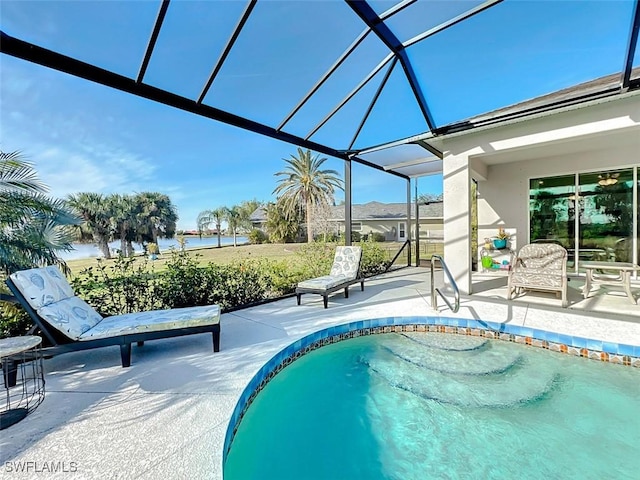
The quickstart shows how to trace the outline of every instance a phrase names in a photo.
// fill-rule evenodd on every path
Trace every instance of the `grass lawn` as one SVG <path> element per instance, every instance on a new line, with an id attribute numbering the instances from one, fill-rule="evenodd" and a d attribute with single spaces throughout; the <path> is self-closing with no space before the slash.
<path id="1" fill-rule="evenodd" d="M 227 264 L 234 260 L 266 258 L 274 260 L 286 260 L 293 263 L 301 260 L 296 253 L 303 244 L 270 244 L 250 245 L 246 244 L 235 247 L 231 245 L 219 247 L 207 247 L 187 249 L 190 253 L 196 255 L 200 264 L 205 265 L 211 262 L 221 264 Z M 98 266 L 97 258 L 89 258 L 66 261 L 74 276 L 84 269 L 91 266 Z M 433 253 L 442 254 L 442 245 L 427 245 L 421 243 L 421 260 L 427 260 Z M 155 271 L 163 271 L 170 256 L 169 250 L 162 252 L 157 260 L 149 261 L 149 265 L 153 264 Z M 387 254 L 387 259 L 391 260 L 403 244 L 393 242 L 386 242 L 380 244 Z M 406 251 L 397 261 L 398 265 L 406 262 Z M 108 267 L 114 260 L 102 260 Z M 145 259 L 141 256 L 137 256 L 140 261 Z"/>
<path id="2" fill-rule="evenodd" d="M 187 250 L 198 258 L 200 264 L 205 265 L 211 262 L 221 264 L 226 264 L 235 260 L 251 258 L 267 258 L 277 260 L 285 260 L 296 261 L 298 257 L 294 254 L 303 244 L 261 244 L 259 245 L 240 245 L 236 247 L 232 246 L 194 248 Z M 91 266 L 97 266 L 99 261 L 95 258 L 68 260 L 67 264 L 74 276 L 84 269 Z M 168 250 L 161 252 L 157 260 L 149 261 L 149 265 L 153 264 L 155 271 L 162 271 L 165 267 L 166 263 L 170 258 L 170 252 Z M 108 266 L 115 261 L 111 259 L 109 260 L 102 260 L 102 262 Z M 141 256 L 137 256 L 140 261 L 145 259 Z"/>

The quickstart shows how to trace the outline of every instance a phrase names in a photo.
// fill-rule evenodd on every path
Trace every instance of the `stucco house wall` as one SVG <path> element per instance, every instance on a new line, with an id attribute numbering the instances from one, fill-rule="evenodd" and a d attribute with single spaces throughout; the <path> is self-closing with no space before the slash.
<path id="1" fill-rule="evenodd" d="M 513 240 L 516 248 L 528 242 L 528 191 L 530 178 L 588 171 L 596 171 L 640 165 L 640 91 L 611 99 L 595 101 L 552 113 L 546 113 L 505 125 L 484 128 L 471 133 L 453 134 L 439 140 L 444 154 L 443 169 L 445 253 L 447 264 L 462 292 L 472 294 L 471 269 L 472 248 L 470 239 L 471 211 L 470 184 L 472 177 L 478 181 L 478 208 L 479 240 L 495 234 L 501 225 L 514 234 Z"/>

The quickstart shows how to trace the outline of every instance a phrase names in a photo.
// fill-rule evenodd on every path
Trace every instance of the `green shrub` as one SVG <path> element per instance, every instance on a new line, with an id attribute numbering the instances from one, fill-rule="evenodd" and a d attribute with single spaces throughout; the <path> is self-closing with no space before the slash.
<path id="1" fill-rule="evenodd" d="M 166 270 L 159 274 L 159 283 L 155 290 L 158 300 L 167 308 L 175 308 L 214 304 L 218 304 L 223 310 L 265 299 L 271 290 L 271 276 L 260 261 L 247 260 L 235 261 L 228 265 L 222 265 L 211 263 L 203 267 L 198 266 L 196 258 L 185 252 L 172 252 Z"/>
<path id="2" fill-rule="evenodd" d="M 329 274 L 335 253 L 336 243 L 326 243 L 314 242 L 314 243 L 303 245 L 296 253 L 302 257 L 300 263 L 302 266 L 297 277 L 299 281 L 305 279 L 312 278 Z M 361 270 L 361 274 L 366 277 L 383 273 L 389 265 L 385 251 L 379 243 L 362 241 L 356 244 L 362 248 Z"/>
<path id="3" fill-rule="evenodd" d="M 163 272 L 158 275 L 158 283 L 155 293 L 159 303 L 165 308 L 178 308 L 191 306 L 206 305 L 208 297 L 207 292 L 213 279 L 205 276 L 203 272 L 203 268 L 198 266 L 197 258 L 202 256 L 198 254 L 190 255 L 187 251 L 170 251 L 170 257 Z"/>
<path id="4" fill-rule="evenodd" d="M 172 308 L 217 304 L 224 310 L 291 293 L 295 290 L 295 286 L 302 280 L 329 274 L 336 248 L 336 243 L 315 242 L 301 246 L 296 255 L 300 257 L 293 268 L 288 262 L 263 259 L 235 261 L 227 265 L 210 263 L 204 267 L 198 264 L 199 255 L 180 250 L 172 250 L 164 271 L 156 274 L 145 258 L 137 261 L 131 258 L 119 257 L 110 268 L 100 261 L 97 267 L 89 267 L 71 282 L 75 291 L 103 315 L 110 315 L 155 309 Z M 376 242 L 360 242 L 363 252 L 360 272 L 366 277 L 384 272 L 388 264 L 385 251 Z"/>
<path id="5" fill-rule="evenodd" d="M 336 244 L 334 243 L 315 242 L 302 245 L 295 254 L 301 259 L 296 263 L 299 265 L 297 273 L 301 279 L 305 279 L 312 278 L 329 274 L 334 257 Z"/>
<path id="6" fill-rule="evenodd" d="M 33 323 L 29 316 L 19 305 L 4 301 L 0 301 L 0 338 L 19 336 L 27 334 Z"/>
<path id="7" fill-rule="evenodd" d="M 370 241 L 377 242 L 383 242 L 387 241 L 385 235 L 379 232 L 376 232 L 369 234 L 368 240 Z"/>
<path id="8" fill-rule="evenodd" d="M 361 272 L 363 276 L 367 277 L 379 274 L 385 272 L 390 263 L 387 259 L 386 251 L 383 248 L 379 243 L 366 241 L 368 242 L 360 242 L 359 244 L 362 248 Z"/>
<path id="9" fill-rule="evenodd" d="M 227 309 L 259 301 L 265 299 L 270 288 L 270 277 L 253 261 L 244 260 L 240 261 L 236 261 L 228 265 L 209 264 L 206 269 L 215 273 L 217 280 L 210 303 L 217 303 L 223 309 Z"/>
<path id="10" fill-rule="evenodd" d="M 253 229 L 249 232 L 248 237 L 250 245 L 251 244 L 260 244 L 267 243 L 268 241 L 268 237 L 262 230 L 258 229 Z"/>
<path id="11" fill-rule="evenodd" d="M 108 267 L 99 258 L 97 267 L 89 267 L 85 269 L 75 278 L 71 282 L 75 292 L 97 310 L 102 316 L 107 316 L 162 308 L 163 304 L 158 299 L 155 293 L 158 283 L 157 277 L 153 270 L 149 271 L 146 257 L 141 261 L 137 261 L 133 258 L 120 255 L 115 260 L 112 266 Z"/>
<path id="12" fill-rule="evenodd" d="M 267 298 L 272 298 L 294 293 L 297 283 L 305 279 L 302 275 L 300 269 L 295 269 L 286 261 L 278 261 L 265 259 L 255 260 L 254 268 L 258 268 L 269 278 L 270 290 L 267 294 Z"/>

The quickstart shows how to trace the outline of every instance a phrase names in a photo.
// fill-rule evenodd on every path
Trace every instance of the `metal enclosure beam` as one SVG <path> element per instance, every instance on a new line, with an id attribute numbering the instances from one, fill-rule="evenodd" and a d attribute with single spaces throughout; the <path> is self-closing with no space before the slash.
<path id="1" fill-rule="evenodd" d="M 640 28 L 640 0 L 635 0 L 635 5 L 629 37 L 629 40 L 627 46 L 625 60 L 623 67 L 621 81 L 621 87 L 626 90 L 630 85 L 630 79 L 634 57 L 637 46 Z"/>
<path id="2" fill-rule="evenodd" d="M 367 2 L 352 0 L 346 0 L 348 4 L 362 20 L 380 39 L 387 47 L 398 59 L 402 66 L 410 86 L 429 129 L 430 130 L 435 130 L 435 124 L 416 76 L 413 67 L 401 42 L 371 7 Z"/>
<path id="3" fill-rule="evenodd" d="M 9 55 L 65 73 L 185 111 L 288 143 L 341 159 L 354 161 L 384 172 L 384 168 L 366 161 L 344 151 L 339 150 L 286 133 L 278 131 L 272 127 L 239 116 L 146 84 L 137 82 L 133 79 L 101 68 L 24 41 L 13 37 L 0 30 L 0 52 Z M 389 172 L 406 180 L 407 176 L 394 172 Z"/>
<path id="4" fill-rule="evenodd" d="M 319 89 L 328 79 L 343 63 L 348 57 L 362 42 L 370 32 L 369 28 L 363 30 L 347 49 L 325 73 L 282 121 L 277 127 L 277 130 L 281 130 L 291 119 Z"/>
<path id="5" fill-rule="evenodd" d="M 406 179 L 406 188 L 407 210 L 407 216 L 406 229 L 405 234 L 408 242 L 407 259 L 407 266 L 411 266 L 411 204 L 411 183 L 410 179 Z"/>
<path id="6" fill-rule="evenodd" d="M 344 162 L 345 168 L 345 241 L 345 246 L 350 246 L 352 243 L 351 239 L 352 233 L 352 182 L 351 161 L 348 160 Z"/>
<path id="7" fill-rule="evenodd" d="M 463 13 L 424 32 L 404 42 L 402 47 L 406 48 L 419 42 L 460 22 L 485 10 L 503 1 L 504 0 L 489 0 Z"/>
<path id="8" fill-rule="evenodd" d="M 383 68 L 386 64 L 394 58 L 394 55 L 391 53 L 381 62 L 340 102 L 309 132 L 305 138 L 308 139 L 316 133 L 323 126 L 352 98 Z"/>
<path id="9" fill-rule="evenodd" d="M 394 57 L 388 69 L 372 99 L 351 141 L 348 149 L 351 150 L 356 140 L 368 118 L 377 101 L 389 78 L 397 62 L 397 57 Z"/>
<path id="10" fill-rule="evenodd" d="M 202 103 L 212 84 L 223 65 L 232 48 L 240 34 L 254 7 L 255 7 L 257 0 L 250 0 L 245 9 L 224 48 L 219 58 L 213 68 L 208 80 L 205 85 L 198 99 L 197 103 Z"/>
<path id="11" fill-rule="evenodd" d="M 152 32 L 139 71 L 136 82 L 141 83 L 144 77 L 158 37 L 171 0 L 162 0 Z"/>
<path id="12" fill-rule="evenodd" d="M 356 49 L 363 41 L 371 31 L 369 28 L 365 28 L 351 44 L 325 73 L 282 121 L 275 129 L 281 130 L 297 113 L 328 79 L 344 62 Z M 383 13 L 379 18 L 384 19 L 389 18 L 418 0 L 404 0 Z"/>
<path id="13" fill-rule="evenodd" d="M 415 194 L 414 201 L 416 215 L 415 224 L 415 245 L 416 251 L 415 253 L 416 257 L 415 261 L 416 267 L 420 267 L 419 237 L 420 239 L 420 214 L 418 198 L 418 178 L 414 178 L 414 190 Z"/>

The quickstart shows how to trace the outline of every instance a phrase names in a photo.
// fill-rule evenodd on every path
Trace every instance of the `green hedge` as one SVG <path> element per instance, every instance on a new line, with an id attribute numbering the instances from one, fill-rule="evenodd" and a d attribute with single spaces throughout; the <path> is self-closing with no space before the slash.
<path id="1" fill-rule="evenodd" d="M 293 293 L 298 282 L 306 279 L 329 274 L 337 243 L 314 242 L 300 247 L 295 263 L 265 259 L 238 260 L 226 265 L 210 263 L 201 267 L 198 262 L 198 254 L 193 255 L 186 251 L 172 251 L 165 270 L 157 273 L 148 261 L 120 256 L 109 267 L 99 260 L 96 266 L 85 269 L 71 281 L 74 291 L 104 316 L 156 309 L 165 309 L 212 304 L 217 304 L 225 310 Z M 0 302 L 0 333 L 3 337 L 25 334 L 31 326 L 31 321 L 22 309 L 6 302 Z M 360 242 L 363 252 L 361 271 L 365 277 L 382 273 L 388 265 L 385 252 L 380 245 L 374 242 Z"/>

